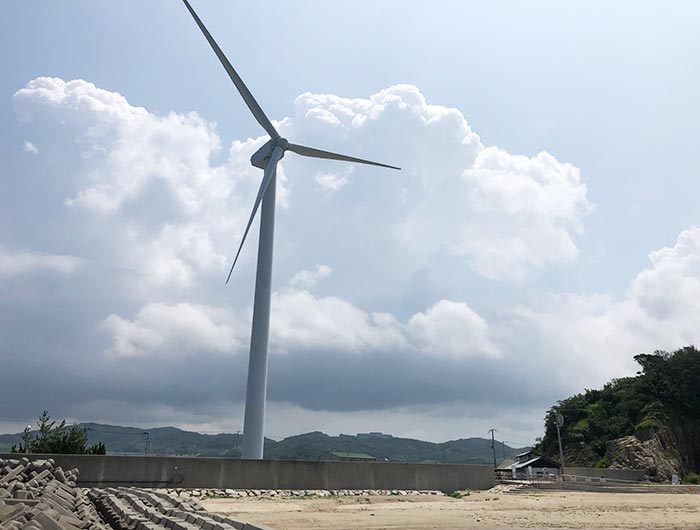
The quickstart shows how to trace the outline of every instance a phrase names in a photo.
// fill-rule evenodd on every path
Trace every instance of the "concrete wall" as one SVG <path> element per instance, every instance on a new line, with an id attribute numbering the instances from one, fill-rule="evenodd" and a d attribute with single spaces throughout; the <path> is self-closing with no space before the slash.
<path id="1" fill-rule="evenodd" d="M 565 473 L 567 474 L 588 477 L 596 477 L 610 479 L 630 481 L 640 481 L 645 474 L 645 470 L 641 469 L 615 469 L 597 468 L 571 467 L 565 466 Z"/>
<path id="2" fill-rule="evenodd" d="M 379 489 L 436 490 L 447 492 L 466 489 L 489 489 L 495 482 L 492 466 L 478 465 L 394 463 L 386 462 L 342 462 L 247 460 L 216 458 L 138 456 L 58 455 L 0 455 L 3 459 L 26 456 L 31 459 L 52 458 L 64 469 L 78 468 L 80 472 L 78 484 L 84 486 L 119 486 L 254 489 Z"/>

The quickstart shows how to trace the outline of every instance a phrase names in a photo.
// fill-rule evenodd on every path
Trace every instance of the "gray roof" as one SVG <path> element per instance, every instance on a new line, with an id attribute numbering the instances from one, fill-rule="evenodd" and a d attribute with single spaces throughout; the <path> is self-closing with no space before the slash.
<path id="1" fill-rule="evenodd" d="M 541 468 L 548 468 L 559 469 L 561 465 L 557 462 L 544 457 L 535 455 L 536 456 L 524 462 L 519 462 L 511 460 L 504 460 L 497 469 L 497 471 L 511 471 L 513 465 L 515 465 L 516 470 L 523 470 L 530 466 Z"/>
<path id="2" fill-rule="evenodd" d="M 516 464 L 516 469 L 522 469 L 526 468 L 530 466 L 537 467 L 544 467 L 548 468 L 550 467 L 558 469 L 560 466 L 560 464 L 545 457 L 537 456 L 529 460 L 522 462 Z M 541 464 L 536 466 L 535 465 L 536 463 Z"/>

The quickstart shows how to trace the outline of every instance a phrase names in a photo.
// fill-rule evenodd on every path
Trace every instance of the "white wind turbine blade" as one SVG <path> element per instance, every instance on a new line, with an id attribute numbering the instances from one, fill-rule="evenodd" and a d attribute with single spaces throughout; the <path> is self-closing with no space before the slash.
<path id="1" fill-rule="evenodd" d="M 242 239 L 226 280 L 226 284 L 228 283 L 250 228 L 256 213 L 272 178 L 275 173 L 277 164 L 284 154 L 284 150 L 277 145 L 272 152 L 270 157 L 267 161 L 264 172 L 262 181 L 257 194 L 251 214 L 243 235 Z"/>
<path id="2" fill-rule="evenodd" d="M 308 157 L 317 158 L 337 160 L 364 164 L 400 170 L 401 168 L 385 164 L 339 154 L 296 144 L 289 143 L 286 149 L 294 152 L 300 155 Z"/>
<path id="3" fill-rule="evenodd" d="M 258 122 L 274 140 L 278 139 L 280 136 L 240 77 L 237 73 L 200 19 L 187 0 L 183 0 L 184 3 L 228 74 L 255 118 Z"/>

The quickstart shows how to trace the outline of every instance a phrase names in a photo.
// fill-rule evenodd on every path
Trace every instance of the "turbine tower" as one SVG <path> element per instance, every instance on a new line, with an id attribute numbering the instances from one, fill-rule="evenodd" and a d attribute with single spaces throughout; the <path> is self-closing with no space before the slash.
<path id="1" fill-rule="evenodd" d="M 254 117 L 271 138 L 251 157 L 251 165 L 263 170 L 263 177 L 246 227 L 241 242 L 226 280 L 228 283 L 256 213 L 262 202 L 251 339 L 246 396 L 243 442 L 241 457 L 245 459 L 263 459 L 265 405 L 266 401 L 269 327 L 270 317 L 271 285 L 276 189 L 276 168 L 286 151 L 291 151 L 302 156 L 358 163 L 400 170 L 396 167 L 288 142 L 280 136 L 246 86 L 187 0 L 183 1 Z"/>

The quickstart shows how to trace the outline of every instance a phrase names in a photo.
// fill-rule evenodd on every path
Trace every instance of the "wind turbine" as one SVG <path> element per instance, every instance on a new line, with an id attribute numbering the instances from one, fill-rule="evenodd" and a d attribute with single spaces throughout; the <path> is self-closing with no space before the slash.
<path id="1" fill-rule="evenodd" d="M 265 405 L 267 385 L 267 359 L 269 332 L 275 203 L 276 195 L 276 168 L 286 151 L 291 151 L 302 156 L 358 163 L 401 170 L 397 167 L 292 143 L 281 137 L 187 0 L 183 1 L 254 117 L 271 138 L 251 157 L 251 165 L 264 170 L 263 177 L 246 227 L 241 242 L 226 280 L 228 283 L 256 213 L 262 202 L 253 315 L 246 397 L 243 441 L 241 459 L 263 459 Z"/>

